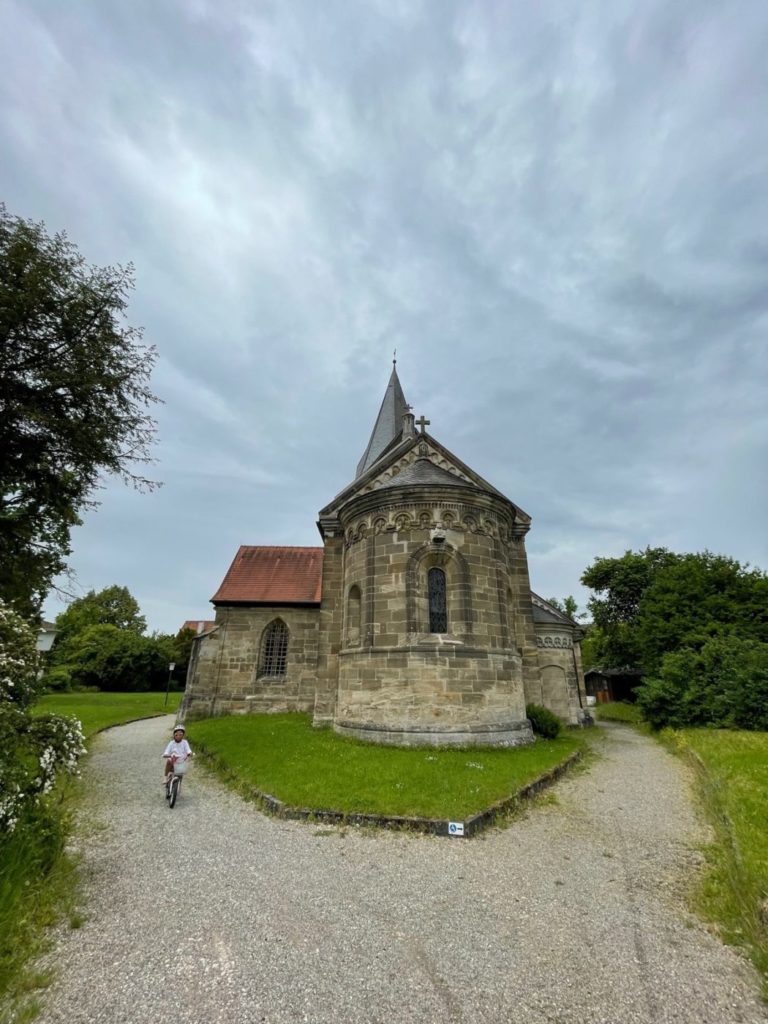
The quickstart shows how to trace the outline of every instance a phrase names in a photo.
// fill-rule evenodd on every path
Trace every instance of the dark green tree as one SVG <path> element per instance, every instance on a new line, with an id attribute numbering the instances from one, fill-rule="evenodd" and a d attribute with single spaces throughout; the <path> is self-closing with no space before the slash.
<path id="1" fill-rule="evenodd" d="M 640 602 L 635 622 L 635 635 L 642 668 L 647 675 L 658 672 L 665 654 L 686 647 L 697 649 L 710 637 L 731 636 L 768 643 L 768 577 L 760 571 L 740 564 L 736 559 L 706 552 L 681 555 L 654 575 Z"/>
<path id="2" fill-rule="evenodd" d="M 55 576 L 66 569 L 71 529 L 79 524 L 82 511 L 95 505 L 94 493 L 102 476 L 115 473 L 142 490 L 157 486 L 139 471 L 148 463 L 157 425 L 147 411 L 156 400 L 148 385 L 156 353 L 141 343 L 141 331 L 126 322 L 127 299 L 134 285 L 132 267 L 91 267 L 64 234 L 49 235 L 43 225 L 12 216 L 0 203 L 0 596 L 25 614 L 37 614 Z"/>
<path id="3" fill-rule="evenodd" d="M 595 593 L 588 601 L 588 608 L 599 636 L 602 668 L 638 668 L 642 659 L 636 628 L 641 602 L 655 576 L 665 567 L 675 562 L 679 557 L 666 549 L 650 547 L 641 552 L 626 551 L 620 558 L 596 558 L 593 564 L 582 575 L 581 582 Z"/>
<path id="4" fill-rule="evenodd" d="M 548 598 L 547 601 L 561 612 L 573 619 L 576 620 L 578 616 L 578 605 L 576 599 L 570 595 L 562 600 L 552 597 Z"/>
<path id="5" fill-rule="evenodd" d="M 101 625 L 109 625 L 141 635 L 146 631 L 146 621 L 140 610 L 138 603 L 125 586 L 113 585 L 98 592 L 91 590 L 84 597 L 76 599 L 55 619 L 57 634 L 51 658 L 53 664 L 65 662 L 68 658 L 67 649 L 73 638 L 90 626 Z"/>
<path id="6" fill-rule="evenodd" d="M 167 651 L 152 637 L 146 637 L 126 629 L 119 629 L 113 625 L 93 625 L 72 637 L 68 645 L 68 659 L 66 664 L 73 687 L 96 687 L 105 691 L 147 691 L 164 687 L 168 669 Z"/>

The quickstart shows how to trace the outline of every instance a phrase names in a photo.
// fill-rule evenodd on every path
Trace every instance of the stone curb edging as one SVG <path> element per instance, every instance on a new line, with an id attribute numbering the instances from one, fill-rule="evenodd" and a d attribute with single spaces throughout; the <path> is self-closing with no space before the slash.
<path id="1" fill-rule="evenodd" d="M 515 794 L 498 801 L 462 822 L 452 822 L 448 819 L 435 819 L 412 816 L 394 816 L 292 807 L 272 795 L 240 782 L 237 776 L 213 754 L 198 742 L 197 747 L 203 761 L 208 763 L 227 780 L 238 783 L 238 788 L 268 813 L 282 819 L 319 822 L 329 824 L 372 826 L 394 830 L 409 831 L 453 838 L 460 837 L 468 838 L 480 833 L 493 824 L 498 816 L 512 810 L 521 802 L 532 798 L 553 784 L 583 757 L 582 749 L 574 751 L 555 766 L 523 786 Z M 463 832 L 452 831 L 450 825 L 463 824 Z"/>

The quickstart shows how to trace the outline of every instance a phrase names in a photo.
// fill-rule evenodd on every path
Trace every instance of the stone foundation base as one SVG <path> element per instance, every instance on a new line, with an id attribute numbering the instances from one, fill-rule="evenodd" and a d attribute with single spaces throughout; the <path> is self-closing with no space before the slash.
<path id="1" fill-rule="evenodd" d="M 468 747 L 481 746 L 506 747 L 522 746 L 533 742 L 534 738 L 529 722 L 524 720 L 493 727 L 456 726 L 439 729 L 414 726 L 400 728 L 349 722 L 334 722 L 334 731 L 340 735 L 349 736 L 371 743 L 408 747 Z"/>

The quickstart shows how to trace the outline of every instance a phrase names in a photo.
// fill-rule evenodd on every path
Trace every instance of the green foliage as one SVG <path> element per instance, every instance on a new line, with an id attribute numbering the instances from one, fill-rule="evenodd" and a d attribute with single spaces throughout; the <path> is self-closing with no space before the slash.
<path id="1" fill-rule="evenodd" d="M 768 825 L 766 817 L 768 802 L 768 733 L 701 729 L 687 729 L 673 735 L 676 745 L 695 753 L 700 794 L 715 834 L 715 841 L 704 848 L 707 867 L 697 894 L 698 909 L 710 920 L 715 922 L 725 941 L 745 947 L 765 980 L 764 993 L 768 998 L 768 930 L 763 910 L 768 893 Z"/>
<path id="2" fill-rule="evenodd" d="M 408 815 L 462 819 L 515 793 L 520 787 L 550 769 L 587 741 L 583 735 L 569 735 L 516 748 L 422 749 L 377 746 L 338 736 L 331 731 L 312 729 L 309 715 L 291 714 L 228 716 L 196 722 L 189 728 L 192 749 L 207 751 L 226 778 L 274 795 L 292 806 L 389 815 Z"/>
<path id="3" fill-rule="evenodd" d="M 743 566 L 737 560 L 707 552 L 677 556 L 676 561 L 657 573 L 642 599 L 636 619 L 636 635 L 644 671 L 649 674 L 657 673 L 666 654 L 686 646 L 697 648 L 710 636 L 731 635 L 768 643 L 768 578 L 760 571 Z"/>
<path id="4" fill-rule="evenodd" d="M 0 598 L 0 704 L 9 703 L 19 708 L 26 708 L 34 698 L 38 688 L 37 680 L 39 665 L 39 658 L 36 648 L 37 629 L 27 622 Z"/>
<path id="5" fill-rule="evenodd" d="M 581 644 L 581 650 L 582 664 L 585 671 L 595 667 L 600 667 L 607 662 L 605 655 L 605 636 L 600 628 L 592 623 L 582 627 L 584 634 Z"/>
<path id="6" fill-rule="evenodd" d="M 57 636 L 43 681 L 45 690 L 65 691 L 75 688 L 98 688 L 113 692 L 119 691 L 130 692 L 165 689 L 170 663 L 175 663 L 174 679 L 177 685 L 184 680 L 191 641 L 191 631 L 181 631 L 176 638 L 166 634 L 143 635 L 146 628 L 146 622 L 137 602 L 126 588 L 114 585 L 99 592 L 92 591 L 72 603 L 56 618 Z"/>
<path id="7" fill-rule="evenodd" d="M 71 684 L 76 687 L 94 687 L 111 692 L 119 691 L 132 692 L 164 688 L 168 671 L 168 648 L 173 645 L 170 638 L 144 637 L 128 629 L 120 629 L 113 625 L 92 625 L 71 637 L 64 648 Z"/>
<path id="8" fill-rule="evenodd" d="M 180 681 L 184 681 L 191 656 L 192 648 L 196 634 L 192 629 L 186 628 L 182 628 L 177 634 L 173 641 L 173 656 L 170 660 L 175 661 L 176 667 L 174 675 Z"/>
<path id="9" fill-rule="evenodd" d="M 25 1014 L 35 1004 L 29 1000 L 30 991 L 47 982 L 45 975 L 25 969 L 32 958 L 42 953 L 45 947 L 45 929 L 56 922 L 59 913 L 72 898 L 75 886 L 74 868 L 63 852 L 70 826 L 66 803 L 58 793 L 27 809 L 14 831 L 0 834 L 0 1005 L 9 1010 L 8 1020 L 29 1020 Z"/>
<path id="10" fill-rule="evenodd" d="M 562 600 L 552 597 L 547 599 L 548 603 L 567 616 L 575 620 L 580 617 L 578 614 L 578 604 L 574 597 L 569 595 Z"/>
<path id="11" fill-rule="evenodd" d="M 646 720 L 656 729 L 667 725 L 677 728 L 688 725 L 711 725 L 729 728 L 768 730 L 768 644 L 727 635 L 706 639 L 700 646 L 671 651 L 662 658 L 660 675 L 647 679 L 637 690 L 637 701 Z"/>
<path id="12" fill-rule="evenodd" d="M 526 715 L 530 722 L 533 730 L 536 735 L 549 739 L 555 739 L 559 736 L 562 729 L 562 724 L 559 718 L 548 709 L 536 704 L 528 704 L 526 707 Z"/>
<path id="13" fill-rule="evenodd" d="M 641 652 L 635 628 L 642 600 L 657 573 L 676 560 L 677 556 L 663 548 L 648 548 L 642 552 L 627 551 L 621 558 L 597 558 L 582 576 L 582 583 L 596 593 L 588 602 L 588 607 L 601 640 L 602 667 L 622 668 L 638 666 L 641 662 Z"/>
<path id="14" fill-rule="evenodd" d="M 146 621 L 140 610 L 138 603 L 126 587 L 114 585 L 97 592 L 91 590 L 84 597 L 73 600 L 64 611 L 56 617 L 57 634 L 51 657 L 53 663 L 67 663 L 67 643 L 75 636 L 91 626 L 108 625 L 140 635 L 146 631 Z"/>
<path id="15" fill-rule="evenodd" d="M 90 266 L 64 234 L 49 236 L 43 225 L 12 216 L 0 205 L 0 452 L 0 596 L 26 615 L 36 615 L 54 577 L 66 568 L 71 528 L 80 522 L 80 512 L 94 505 L 93 495 L 102 474 L 117 474 L 141 489 L 155 486 L 133 468 L 148 463 L 156 425 L 146 410 L 156 401 L 148 387 L 156 352 L 141 345 L 141 331 L 126 324 L 127 298 L 133 286 L 132 268 Z"/>
<path id="16" fill-rule="evenodd" d="M 659 675 L 664 656 L 685 647 L 698 648 L 710 637 L 726 634 L 768 643 L 768 578 L 764 573 L 741 564 L 733 559 L 708 552 L 678 555 L 661 548 L 649 548 L 642 552 L 627 552 L 620 558 L 599 559 L 582 575 L 582 582 L 596 592 L 588 603 L 594 622 L 596 642 L 602 668 L 638 668 L 647 676 Z"/>

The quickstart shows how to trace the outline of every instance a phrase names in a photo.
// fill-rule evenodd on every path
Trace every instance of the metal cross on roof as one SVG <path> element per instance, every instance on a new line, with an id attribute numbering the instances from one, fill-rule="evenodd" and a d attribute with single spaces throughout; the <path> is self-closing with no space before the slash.
<path id="1" fill-rule="evenodd" d="M 422 415 L 419 419 L 415 421 L 416 425 L 421 428 L 421 433 L 425 433 L 425 427 L 431 424 L 431 420 L 427 419 Z"/>

